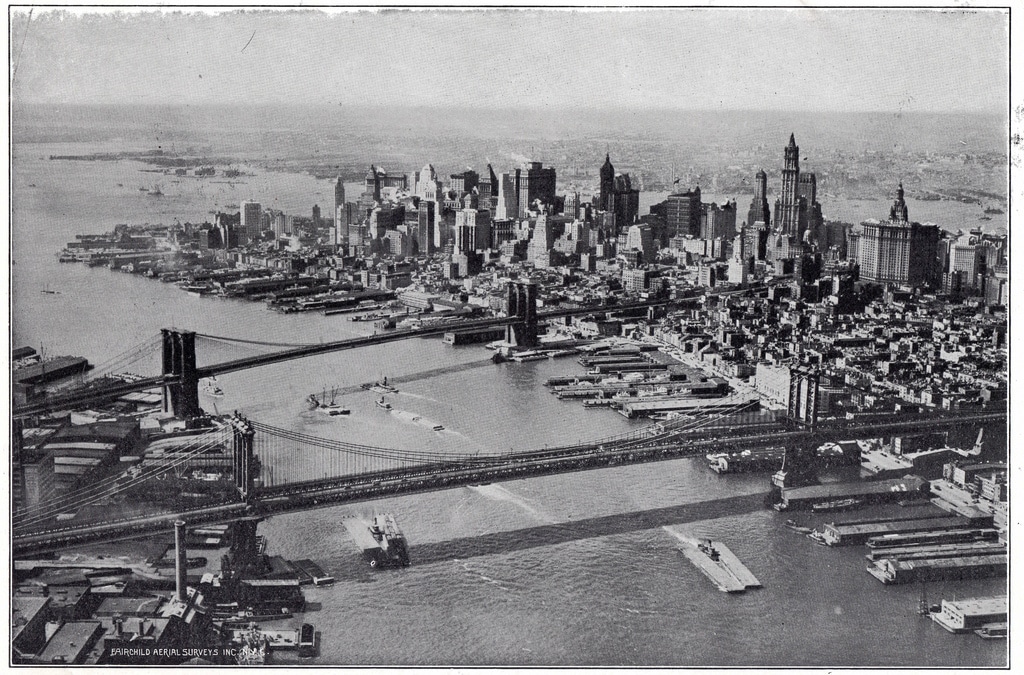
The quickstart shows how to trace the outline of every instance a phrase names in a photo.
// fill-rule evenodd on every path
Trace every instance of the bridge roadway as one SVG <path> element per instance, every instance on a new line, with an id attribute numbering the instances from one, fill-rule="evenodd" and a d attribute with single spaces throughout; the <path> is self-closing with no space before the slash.
<path id="1" fill-rule="evenodd" d="M 263 355 L 248 357 L 197 369 L 198 376 L 202 378 L 319 354 L 381 344 L 410 338 L 442 335 L 448 332 L 493 328 L 523 322 L 522 316 L 511 316 L 444 323 L 415 329 L 395 330 L 368 336 L 299 347 Z M 631 311 L 669 304 L 668 299 L 631 304 L 553 310 L 537 314 L 538 321 L 553 318 L 580 316 L 597 313 Z"/>
<path id="2" fill-rule="evenodd" d="M 19 555 L 57 550 L 65 546 L 137 537 L 172 529 L 174 520 L 183 519 L 191 526 L 230 521 L 246 516 L 267 515 L 313 509 L 383 497 L 450 489 L 483 482 L 502 481 L 701 455 L 728 443 L 749 448 L 801 444 L 806 446 L 868 436 L 874 437 L 899 433 L 923 433 L 957 426 L 1007 422 L 1006 410 L 982 410 L 956 414 L 922 415 L 907 414 L 878 419 L 836 423 L 814 429 L 779 430 L 774 423 L 719 429 L 719 436 L 697 438 L 698 431 L 651 433 L 603 444 L 583 444 L 499 456 L 462 459 L 458 462 L 420 466 L 263 488 L 252 503 L 234 502 L 210 505 L 177 513 L 131 518 L 83 526 L 69 526 L 12 536 L 12 552 Z"/>
<path id="3" fill-rule="evenodd" d="M 203 367 L 196 368 L 196 378 L 204 378 L 256 367 L 325 353 L 381 344 L 406 339 L 442 335 L 447 332 L 499 327 L 521 322 L 522 317 L 511 316 L 446 323 L 414 329 L 398 330 L 366 336 L 298 347 L 267 354 L 248 357 Z M 16 418 L 42 414 L 48 411 L 72 408 L 114 399 L 122 395 L 177 383 L 177 376 L 161 375 L 98 389 L 80 390 L 50 397 L 41 402 L 13 408 L 12 417 Z M 618 305 L 554 310 L 537 314 L 538 320 L 584 315 L 602 312 L 618 312 L 642 309 L 669 304 L 668 300 L 653 301 Z"/>

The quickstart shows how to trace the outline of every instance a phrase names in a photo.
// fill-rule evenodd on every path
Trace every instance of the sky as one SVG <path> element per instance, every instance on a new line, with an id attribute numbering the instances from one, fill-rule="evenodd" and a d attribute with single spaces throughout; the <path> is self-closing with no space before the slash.
<path id="1" fill-rule="evenodd" d="M 10 42 L 14 72 L 12 96 L 16 103 L 136 103 L 140 104 L 279 103 L 482 107 L 749 109 L 825 111 L 978 112 L 1007 114 L 1009 14 L 998 10 L 838 10 L 828 9 L 524 10 L 381 11 L 305 10 L 191 11 L 55 10 L 23 8 L 14 12 Z"/>

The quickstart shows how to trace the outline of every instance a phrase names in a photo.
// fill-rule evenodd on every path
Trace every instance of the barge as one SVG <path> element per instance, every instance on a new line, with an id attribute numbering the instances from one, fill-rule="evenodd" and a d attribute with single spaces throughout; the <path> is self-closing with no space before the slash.
<path id="1" fill-rule="evenodd" d="M 677 548 L 724 593 L 739 593 L 751 588 L 760 588 L 761 584 L 725 544 L 708 539 L 693 543 L 685 543 Z"/>
<path id="2" fill-rule="evenodd" d="M 405 538 L 392 514 L 377 514 L 369 525 L 358 518 L 351 517 L 344 519 L 344 524 L 350 535 L 362 552 L 364 558 L 371 568 L 408 566 L 410 561 Z"/>

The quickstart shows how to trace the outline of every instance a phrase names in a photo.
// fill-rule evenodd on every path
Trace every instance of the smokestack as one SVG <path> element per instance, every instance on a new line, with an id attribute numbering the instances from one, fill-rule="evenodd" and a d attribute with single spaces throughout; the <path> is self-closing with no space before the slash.
<path id="1" fill-rule="evenodd" d="M 184 520 L 178 520 L 174 522 L 175 530 L 176 570 L 176 598 L 181 602 L 187 602 L 187 596 L 186 573 L 187 571 L 187 554 L 185 542 L 186 532 L 185 528 L 186 524 Z"/>

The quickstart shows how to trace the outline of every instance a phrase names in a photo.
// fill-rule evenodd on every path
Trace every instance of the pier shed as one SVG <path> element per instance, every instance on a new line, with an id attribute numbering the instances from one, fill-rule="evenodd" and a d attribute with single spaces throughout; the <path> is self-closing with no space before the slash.
<path id="1" fill-rule="evenodd" d="M 809 509 L 813 504 L 838 499 L 857 498 L 867 502 L 878 503 L 899 501 L 907 498 L 908 494 L 927 489 L 928 483 L 917 475 L 909 475 L 901 478 L 864 482 L 851 482 L 783 489 L 781 495 L 780 510 L 799 509 Z"/>

